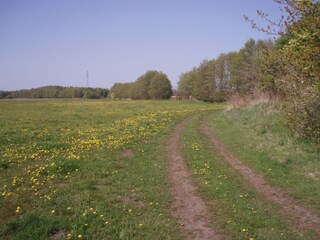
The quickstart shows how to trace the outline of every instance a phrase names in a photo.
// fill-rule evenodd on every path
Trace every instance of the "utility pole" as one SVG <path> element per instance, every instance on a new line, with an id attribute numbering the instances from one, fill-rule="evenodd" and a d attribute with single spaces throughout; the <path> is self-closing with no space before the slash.
<path id="1" fill-rule="evenodd" d="M 89 73 L 87 69 L 86 78 L 87 82 L 86 83 L 86 88 L 90 87 L 89 86 Z"/>

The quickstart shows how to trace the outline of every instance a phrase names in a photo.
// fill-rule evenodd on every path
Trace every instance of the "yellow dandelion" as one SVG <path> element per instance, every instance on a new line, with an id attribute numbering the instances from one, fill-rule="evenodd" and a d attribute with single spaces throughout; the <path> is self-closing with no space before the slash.
<path id="1" fill-rule="evenodd" d="M 17 206 L 16 211 L 16 213 L 19 213 L 21 211 L 21 207 L 19 206 Z"/>

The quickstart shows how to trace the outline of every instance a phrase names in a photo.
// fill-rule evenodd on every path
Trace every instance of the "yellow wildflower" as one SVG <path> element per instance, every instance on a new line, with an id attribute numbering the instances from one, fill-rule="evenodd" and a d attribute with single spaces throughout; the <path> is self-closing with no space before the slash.
<path id="1" fill-rule="evenodd" d="M 16 213 L 19 213 L 21 211 L 21 207 L 19 206 L 17 206 L 16 211 Z"/>

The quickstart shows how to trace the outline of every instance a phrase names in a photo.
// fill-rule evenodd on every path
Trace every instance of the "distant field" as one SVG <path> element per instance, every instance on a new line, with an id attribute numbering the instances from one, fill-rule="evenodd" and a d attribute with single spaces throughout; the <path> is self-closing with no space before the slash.
<path id="1" fill-rule="evenodd" d="M 192 102 L 164 101 L 100 101 L 70 100 L 16 101 L 0 101 L 0 210 L 0 239 L 81 239 L 180 239 L 175 221 L 168 212 L 170 196 L 167 184 L 166 171 L 165 139 L 174 125 L 187 115 L 215 109 L 218 105 Z"/>

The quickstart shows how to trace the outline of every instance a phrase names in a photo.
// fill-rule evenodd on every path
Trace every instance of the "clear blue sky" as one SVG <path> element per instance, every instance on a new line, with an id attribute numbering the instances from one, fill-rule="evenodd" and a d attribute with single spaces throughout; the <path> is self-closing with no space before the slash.
<path id="1" fill-rule="evenodd" d="M 272 18 L 278 19 L 280 15 L 279 5 L 272 0 L 0 0 L 0 90 L 12 90 L 38 87 L 48 85 L 75 86 L 86 86 L 86 71 L 89 70 L 89 86 L 110 88 L 115 82 L 130 82 L 134 81 L 148 70 L 156 70 L 165 72 L 175 87 L 180 74 L 197 66 L 204 59 L 214 59 L 221 53 L 239 50 L 250 37 L 257 39 L 267 39 L 268 36 L 251 29 L 251 25 L 243 19 L 243 14 L 259 20 L 255 10 L 260 9 L 270 13 Z"/>

